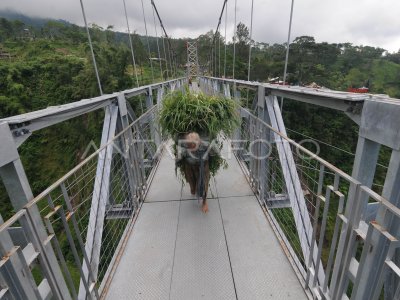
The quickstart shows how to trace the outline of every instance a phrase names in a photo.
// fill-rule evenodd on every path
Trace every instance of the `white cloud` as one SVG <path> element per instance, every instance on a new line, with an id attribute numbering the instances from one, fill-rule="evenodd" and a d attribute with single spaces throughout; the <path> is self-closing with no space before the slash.
<path id="1" fill-rule="evenodd" d="M 397 52 L 400 48 L 400 19 L 398 15 L 400 4 L 399 0 L 364 0 L 358 1 L 338 0 L 332 1 L 310 0 L 295 0 L 292 37 L 303 35 L 310 35 L 315 37 L 317 41 L 338 42 L 347 42 L 380 47 Z M 155 0 L 168 33 L 175 37 L 194 37 L 216 27 L 223 0 Z M 286 41 L 291 0 L 254 0 L 255 11 L 254 16 L 254 40 L 270 43 L 277 42 L 281 43 Z M 58 1 L 50 0 L 1 0 L 0 9 L 9 8 L 29 15 L 65 19 L 74 23 L 83 24 L 80 8 L 79 0 Z M 125 23 L 122 0 L 84 0 L 89 23 L 93 22 L 102 26 L 113 25 L 118 29 L 125 31 Z M 141 0 L 126 0 L 131 27 L 140 33 L 144 33 L 144 29 L 141 8 Z M 238 0 L 237 20 L 250 26 L 250 8 L 251 2 L 247 0 Z M 154 35 L 154 27 L 151 9 L 150 0 L 144 0 L 149 33 Z M 233 30 L 234 0 L 229 0 L 228 5 L 228 35 L 232 36 Z"/>

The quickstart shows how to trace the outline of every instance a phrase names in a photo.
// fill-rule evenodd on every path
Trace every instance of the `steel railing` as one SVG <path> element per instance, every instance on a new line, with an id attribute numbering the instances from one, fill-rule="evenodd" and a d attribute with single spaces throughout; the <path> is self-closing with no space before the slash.
<path id="1" fill-rule="evenodd" d="M 400 210 L 385 199 L 366 187 L 350 176 L 287 137 L 271 126 L 245 109 L 240 107 L 242 119 L 240 131 L 233 140 L 232 145 L 236 155 L 247 173 L 251 186 L 258 196 L 276 232 L 284 244 L 290 259 L 305 285 L 317 298 L 334 299 L 368 299 L 359 291 L 364 291 L 367 283 L 362 280 L 372 270 L 366 267 L 367 262 L 379 271 L 368 290 L 372 299 L 378 299 L 383 293 L 383 281 L 389 272 L 394 272 L 400 279 L 400 269 L 392 259 L 395 249 L 399 247 L 399 233 L 390 230 L 385 226 L 391 217 L 400 220 Z M 387 242 L 387 249 L 379 262 L 371 252 L 376 242 Z M 368 220 L 367 203 L 376 203 L 379 207 L 376 220 Z M 288 184 L 289 169 L 295 170 L 301 185 Z M 301 236 L 303 232 L 299 231 L 306 231 L 308 254 L 303 251 Z M 307 228 L 308 223 L 304 219 L 305 215 L 311 220 L 311 228 Z M 395 295 L 399 295 L 400 289 L 398 287 Z M 295 220 L 300 219 L 301 227 Z M 300 186 L 300 196 L 297 192 Z M 295 205 L 298 209 L 294 210 Z"/>
<path id="2" fill-rule="evenodd" d="M 400 263 L 399 259 L 400 217 L 398 194 L 395 190 L 398 183 L 398 170 L 399 160 L 398 151 L 393 148 L 391 162 L 382 193 L 390 197 L 389 201 L 358 181 L 287 137 L 285 128 L 278 102 L 278 97 L 284 97 L 298 101 L 335 109 L 345 113 L 356 122 L 360 122 L 360 110 L 367 98 L 345 92 L 268 84 L 221 78 L 200 77 L 200 87 L 206 94 L 217 94 L 234 99 L 241 105 L 246 105 L 250 110 L 239 108 L 242 122 L 240 129 L 233 136 L 232 146 L 248 177 L 250 183 L 273 226 L 282 245 L 304 286 L 316 299 L 400 299 Z M 355 162 L 355 171 L 372 172 L 358 163 L 374 168 L 367 161 Z M 398 102 L 395 98 L 386 102 L 378 95 L 367 95 L 375 101 L 385 104 Z M 373 161 L 373 148 L 366 150 L 360 143 L 360 151 L 357 147 L 358 160 L 364 150 Z M 362 179 L 370 178 L 369 174 Z M 261 155 L 262 159 L 254 158 Z M 383 110 L 391 110 L 387 107 Z"/>
<path id="3" fill-rule="evenodd" d="M 400 209 L 353 178 L 287 137 L 279 130 L 279 126 L 268 124 L 265 119 L 257 117 L 244 108 L 240 108 L 241 126 L 233 138 L 233 148 L 247 175 L 250 182 L 299 277 L 316 298 L 329 299 L 377 299 L 383 295 L 383 281 L 389 273 L 400 277 L 400 268 L 393 257 L 399 246 L 399 233 L 393 225 L 400 220 Z M 57 263 L 63 271 L 61 280 L 67 283 L 70 295 L 63 295 L 65 299 L 76 298 L 82 293 L 90 298 L 99 298 L 109 285 L 115 266 L 144 197 L 158 160 L 157 141 L 163 140 L 156 126 L 157 107 L 153 107 L 37 197 L 0 226 L 0 245 L 6 249 L 12 249 L 0 261 L 3 276 L 0 280 L 0 295 L 9 293 L 15 297 L 34 299 L 59 294 L 58 287 L 52 280 L 51 257 L 47 255 L 48 246 L 57 254 Z M 105 208 L 101 227 L 89 226 L 93 211 L 93 198 Z M 38 214 L 46 227 L 48 237 L 44 241 L 36 231 Z M 209 93 L 218 92 L 218 82 L 201 82 L 202 88 L 206 87 Z M 98 182 L 98 165 L 102 163 L 108 166 L 105 170 L 110 176 L 101 177 L 104 182 Z M 367 213 L 367 206 L 373 202 L 378 208 L 378 213 L 372 221 Z M 88 238 L 100 234 L 100 243 L 89 248 Z M 400 286 L 394 282 L 395 299 L 400 297 Z M 225 84 L 224 91 L 227 96 L 231 94 L 229 84 Z M 22 274 L 14 271 L 16 267 L 22 270 L 25 278 L 18 278 Z M 9 235 L 12 230 L 22 231 L 20 235 Z M 16 284 L 5 287 L 4 280 Z M 94 262 L 89 256 L 99 260 Z"/>
<path id="4" fill-rule="evenodd" d="M 0 226 L 0 237 L 17 228 L 22 230 L 24 239 L 20 241 L 7 241 L 14 244 L 15 252 L 22 260 L 26 274 L 33 282 L 31 289 L 38 299 L 52 293 L 56 286 L 50 286 L 46 278 L 50 271 L 47 267 L 45 244 L 50 245 L 54 250 L 72 298 L 78 298 L 79 286 L 83 287 L 85 294 L 92 298 L 98 299 L 112 272 L 112 268 L 123 243 L 147 190 L 148 183 L 157 164 L 159 156 L 155 135 L 160 134 L 155 124 L 158 107 L 154 106 L 103 146 L 92 154 L 33 200 L 23 209 Z M 90 251 L 99 251 L 97 270 L 92 269 L 87 246 L 87 237 L 94 236 L 102 229 L 101 245 L 95 245 Z M 92 212 L 93 199 L 99 199 L 97 205 L 105 207 L 103 228 L 95 228 L 89 225 Z M 47 229 L 48 239 L 42 242 L 35 233 L 35 225 L 31 221 L 30 214 L 39 214 Z M 109 182 L 96 182 L 97 166 L 101 160 L 110 160 Z M 10 257 L 2 257 L 0 268 L 7 268 L 7 261 L 14 255 L 10 252 Z M 18 295 L 17 291 L 7 290 L 12 296 Z M 65 299 L 71 298 L 64 294 Z"/>

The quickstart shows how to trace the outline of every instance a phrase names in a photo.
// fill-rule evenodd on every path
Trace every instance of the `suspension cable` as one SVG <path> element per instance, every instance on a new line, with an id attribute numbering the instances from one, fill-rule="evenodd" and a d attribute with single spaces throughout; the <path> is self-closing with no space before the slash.
<path id="1" fill-rule="evenodd" d="M 214 63 L 214 67 L 215 71 L 214 73 L 216 76 L 217 72 L 217 42 L 215 39 L 214 50 L 215 48 L 214 53 L 215 58 Z"/>
<path id="2" fill-rule="evenodd" d="M 214 65 L 212 62 L 212 67 L 213 73 L 215 68 L 215 74 L 217 69 L 216 54 L 216 42 L 217 32 L 219 32 L 219 29 L 224 11 L 227 5 L 227 1 L 229 0 L 224 0 L 220 15 L 218 21 L 217 27 L 215 31 L 211 45 L 212 49 L 211 50 L 211 56 L 212 60 L 211 61 L 213 60 L 215 54 L 215 58 Z"/>
<path id="3" fill-rule="evenodd" d="M 141 0 L 142 7 L 142 11 L 143 17 L 145 28 L 146 38 L 148 51 L 149 59 L 151 68 L 152 78 L 153 83 L 154 81 L 154 74 L 152 61 L 151 56 L 150 45 L 148 36 L 147 25 L 145 14 L 144 5 L 143 0 Z"/>
<path id="4" fill-rule="evenodd" d="M 236 43 L 237 25 L 237 0 L 235 0 L 234 15 L 234 29 L 233 46 L 233 71 L 232 75 L 234 81 L 235 78 L 235 71 L 236 53 Z"/>
<path id="5" fill-rule="evenodd" d="M 209 72 L 211 75 L 212 76 L 213 76 L 212 71 L 213 73 L 213 60 L 214 56 L 213 53 L 214 49 L 213 44 L 210 44 L 210 49 L 211 53 L 209 55 Z"/>
<path id="6" fill-rule="evenodd" d="M 126 6 L 126 2 L 127 1 L 123 0 L 124 9 L 127 26 L 128 33 L 130 46 L 131 50 L 132 59 L 133 65 L 136 81 L 137 87 L 139 87 L 139 84 L 137 71 L 135 57 L 133 47 L 132 38 L 131 36 L 130 29 L 127 12 Z"/>
<path id="7" fill-rule="evenodd" d="M 174 71 L 172 59 L 171 52 L 170 43 L 167 43 L 168 54 L 170 66 L 171 77 L 174 77 L 175 76 L 175 72 Z"/>
<path id="8" fill-rule="evenodd" d="M 251 66 L 251 62 L 252 46 L 252 38 L 253 20 L 253 14 L 254 0 L 252 0 L 251 5 L 251 17 L 250 32 L 250 36 L 249 51 L 248 68 L 248 81 L 250 81 Z"/>
<path id="9" fill-rule="evenodd" d="M 211 46 L 211 50 L 210 59 L 210 73 L 213 77 L 213 57 L 214 57 L 213 53 L 214 49 L 212 44 Z"/>
<path id="10" fill-rule="evenodd" d="M 166 74 L 168 79 L 170 78 L 169 76 L 168 63 L 167 58 L 165 45 L 164 36 L 161 34 L 162 43 L 163 47 L 164 58 L 165 60 Z"/>
<path id="11" fill-rule="evenodd" d="M 225 46 L 224 53 L 224 78 L 226 78 L 226 66 L 227 50 L 227 24 L 228 8 L 228 2 L 226 2 L 225 19 Z"/>
<path id="12" fill-rule="evenodd" d="M 154 7 L 152 7 L 153 18 L 155 30 L 156 37 L 156 41 L 158 53 L 158 57 L 160 66 L 161 77 L 163 80 L 163 72 L 161 60 L 160 51 L 159 43 L 158 38 L 157 28 L 155 16 Z"/>
<path id="13" fill-rule="evenodd" d="M 284 71 L 283 80 L 283 85 L 285 85 L 287 73 L 287 68 L 289 56 L 290 40 L 291 31 L 292 23 L 293 12 L 294 0 L 292 0 L 291 4 L 291 8 L 288 33 L 287 45 L 286 54 Z M 281 100 L 281 104 L 280 108 L 282 112 L 283 109 L 283 104 L 284 100 L 282 96 Z"/>
<path id="14" fill-rule="evenodd" d="M 218 45 L 219 43 L 218 52 L 218 77 L 221 77 L 221 37 L 219 33 L 218 38 Z"/>
<path id="15" fill-rule="evenodd" d="M 103 95 L 103 92 L 101 83 L 98 71 L 96 60 L 94 52 L 91 38 L 90 33 L 88 26 L 85 12 L 83 2 L 83 0 L 80 0 L 81 8 L 84 21 L 88 39 L 89 44 L 91 52 L 92 59 L 96 76 L 99 90 L 101 95 Z"/>
<path id="16" fill-rule="evenodd" d="M 170 61 L 171 67 L 171 74 L 173 70 L 175 75 L 175 77 L 177 72 L 176 59 L 176 54 L 172 46 L 170 37 L 168 35 L 164 26 L 161 18 L 157 8 L 155 4 L 154 0 L 151 0 L 151 3 L 154 8 L 154 10 L 160 23 L 160 25 L 164 33 L 166 39 L 167 39 L 169 51 Z M 172 67 L 173 67 L 173 63 L 175 68 L 174 70 Z M 172 51 L 172 56 L 171 54 Z"/>

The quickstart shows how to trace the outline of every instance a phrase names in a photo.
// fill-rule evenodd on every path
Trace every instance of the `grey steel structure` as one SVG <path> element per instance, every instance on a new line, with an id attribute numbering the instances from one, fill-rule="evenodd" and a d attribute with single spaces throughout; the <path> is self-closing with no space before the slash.
<path id="1" fill-rule="evenodd" d="M 190 211 L 189 199 L 172 191 L 155 197 L 149 186 L 150 181 L 162 183 L 164 177 L 157 176 L 163 169 L 159 147 L 164 139 L 157 124 L 157 113 L 166 91 L 184 87 L 185 78 L 142 87 L 0 120 L 0 172 L 16 214 L 4 222 L 0 217 L 0 299 L 100 299 L 115 287 L 121 264 L 130 246 L 137 250 L 140 281 L 152 272 L 153 260 L 139 262 L 145 252 L 165 255 L 163 247 L 172 247 L 161 233 L 157 248 L 150 240 L 156 233 L 152 228 L 163 228 L 162 219 L 152 221 L 150 217 L 161 218 L 170 213 L 176 220 L 169 218 L 163 229 L 177 228 L 174 254 L 189 262 L 193 261 L 183 249 L 191 245 L 190 227 L 194 231 L 209 225 L 216 233 L 207 242 L 216 247 L 217 253 L 225 263 L 218 271 L 225 276 L 232 269 L 234 289 L 227 283 L 225 296 L 242 299 L 251 292 L 245 289 L 253 283 L 255 292 L 268 274 L 253 277 L 243 275 L 250 270 L 237 257 L 244 257 L 242 239 L 257 246 L 251 248 L 260 265 L 269 257 L 257 255 L 262 238 L 258 242 L 252 223 L 236 210 L 241 208 L 253 216 L 255 207 L 246 196 L 258 200 L 288 259 L 308 296 L 317 299 L 378 299 L 384 292 L 387 299 L 400 299 L 398 246 L 400 213 L 400 100 L 381 96 L 353 94 L 328 90 L 283 86 L 217 78 L 199 77 L 200 89 L 209 94 L 219 94 L 239 100 L 241 88 L 256 91 L 252 109 L 239 108 L 242 124 L 224 149 L 231 147 L 250 184 L 252 195 L 240 194 L 236 178 L 231 184 L 228 180 L 217 181 L 211 189 L 219 200 L 210 199 L 210 207 L 221 212 L 210 224 L 197 220 L 201 226 L 192 228 L 187 218 Z M 105 113 L 101 147 L 41 194 L 34 198 L 24 171 L 17 149 L 34 131 L 104 107 Z M 345 113 L 360 126 L 357 150 L 352 175 L 348 175 L 287 137 L 277 97 L 282 97 L 338 110 Z M 371 190 L 381 144 L 392 150 L 382 196 Z M 191 294 L 190 286 L 179 287 L 179 282 L 192 274 L 177 259 L 173 267 L 178 273 L 172 273 L 169 291 L 179 299 Z M 145 95 L 147 111 L 137 119 L 125 99 L 141 94 Z M 73 284 L 70 263 L 60 246 L 60 241 L 67 241 L 75 270 L 79 273 L 80 286 Z M 38 284 L 31 271 L 36 267 L 42 275 Z M 144 199 L 151 199 L 147 204 L 151 209 L 141 211 Z M 149 246 L 140 250 L 140 236 Z M 205 265 L 200 263 L 196 274 L 203 274 Z M 176 211 L 178 197 L 182 211 Z M 227 200 L 241 196 L 243 201 Z M 145 282 L 144 287 L 149 287 L 155 282 Z M 250 277 L 257 281 L 244 284 Z M 259 223 L 256 228 L 261 228 L 268 223 Z M 165 184 L 167 190 L 173 184 Z M 194 280 L 193 287 L 200 283 Z"/>
<path id="2" fill-rule="evenodd" d="M 206 216 L 200 212 L 200 206 L 195 196 L 191 195 L 187 186 L 176 176 L 171 176 L 171 172 L 174 168 L 174 157 L 170 155 L 171 144 L 167 144 L 134 228 L 140 234 L 134 234 L 129 237 L 126 248 L 107 291 L 103 291 L 106 299 L 201 299 L 288 299 L 308 299 L 306 294 L 283 251 L 255 196 L 242 171 L 239 163 L 234 155 L 228 157 L 230 144 L 227 140 L 223 146 L 222 153 L 226 158 L 228 168 L 219 172 L 210 182 L 208 198 L 210 209 Z"/>
<path id="3" fill-rule="evenodd" d="M 57 299 L 86 298 L 98 298 L 99 276 L 104 277 L 112 257 L 120 242 L 127 223 L 136 213 L 145 193 L 149 172 L 157 163 L 157 144 L 161 142 L 160 133 L 155 123 L 156 110 L 166 92 L 183 87 L 184 79 L 177 79 L 157 84 L 145 86 L 64 105 L 0 120 L 0 129 L 2 142 L 0 148 L 0 174 L 12 204 L 17 214 L 5 222 L 1 218 L 0 235 L 0 251 L 2 258 L 0 265 L 0 298 L 4 297 L 12 299 L 47 299 L 52 296 Z M 34 198 L 17 149 L 33 132 L 70 119 L 100 109 L 105 109 L 105 116 L 100 149 L 96 151 L 82 163 L 40 195 Z M 81 281 L 79 291 L 74 286 L 60 247 L 59 239 L 67 239 L 80 273 Z M 135 117 L 126 99 L 138 95 L 145 95 L 148 111 L 139 118 Z M 29 268 L 39 268 L 44 279 L 37 285 Z M 101 243 L 106 239 L 115 239 L 107 246 L 113 250 L 101 255 Z M 108 227 L 117 225 L 119 230 L 113 230 L 114 236 L 103 236 L 103 230 L 109 231 Z M 153 99 L 153 91 L 157 92 L 157 100 Z"/>
<path id="4" fill-rule="evenodd" d="M 199 65 L 198 60 L 197 45 L 197 41 L 187 41 L 187 77 L 190 77 L 194 78 L 198 76 L 199 74 Z"/>

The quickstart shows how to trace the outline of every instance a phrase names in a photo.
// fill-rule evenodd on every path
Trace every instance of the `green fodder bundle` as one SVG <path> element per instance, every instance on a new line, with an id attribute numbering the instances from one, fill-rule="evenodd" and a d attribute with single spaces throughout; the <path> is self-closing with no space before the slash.
<path id="1" fill-rule="evenodd" d="M 173 92 L 165 97 L 160 114 L 160 124 L 164 133 L 175 139 L 183 134 L 190 132 L 196 132 L 203 136 L 208 136 L 210 140 L 216 138 L 221 131 L 227 135 L 232 134 L 234 130 L 239 124 L 239 117 L 237 111 L 237 104 L 231 99 L 214 96 L 208 96 L 202 93 L 196 94 L 191 93 L 187 89 L 185 92 L 179 91 Z"/>
<path id="2" fill-rule="evenodd" d="M 216 139 L 220 133 L 231 135 L 235 129 L 240 125 L 240 120 L 237 109 L 237 104 L 233 100 L 226 98 L 214 96 L 208 96 L 202 93 L 197 94 L 193 94 L 188 90 L 183 91 L 176 91 L 166 96 L 160 114 L 160 123 L 163 133 L 174 139 L 175 142 L 186 134 L 192 132 L 197 132 L 202 138 L 206 138 L 209 142 L 214 141 L 214 145 L 221 149 L 223 144 Z M 227 166 L 226 161 L 217 153 L 209 156 L 209 167 L 211 175 L 215 175 L 220 168 Z M 183 176 L 184 168 L 185 161 L 176 161 L 176 167 Z M 177 152 L 177 142 L 174 146 L 175 155 Z"/>

